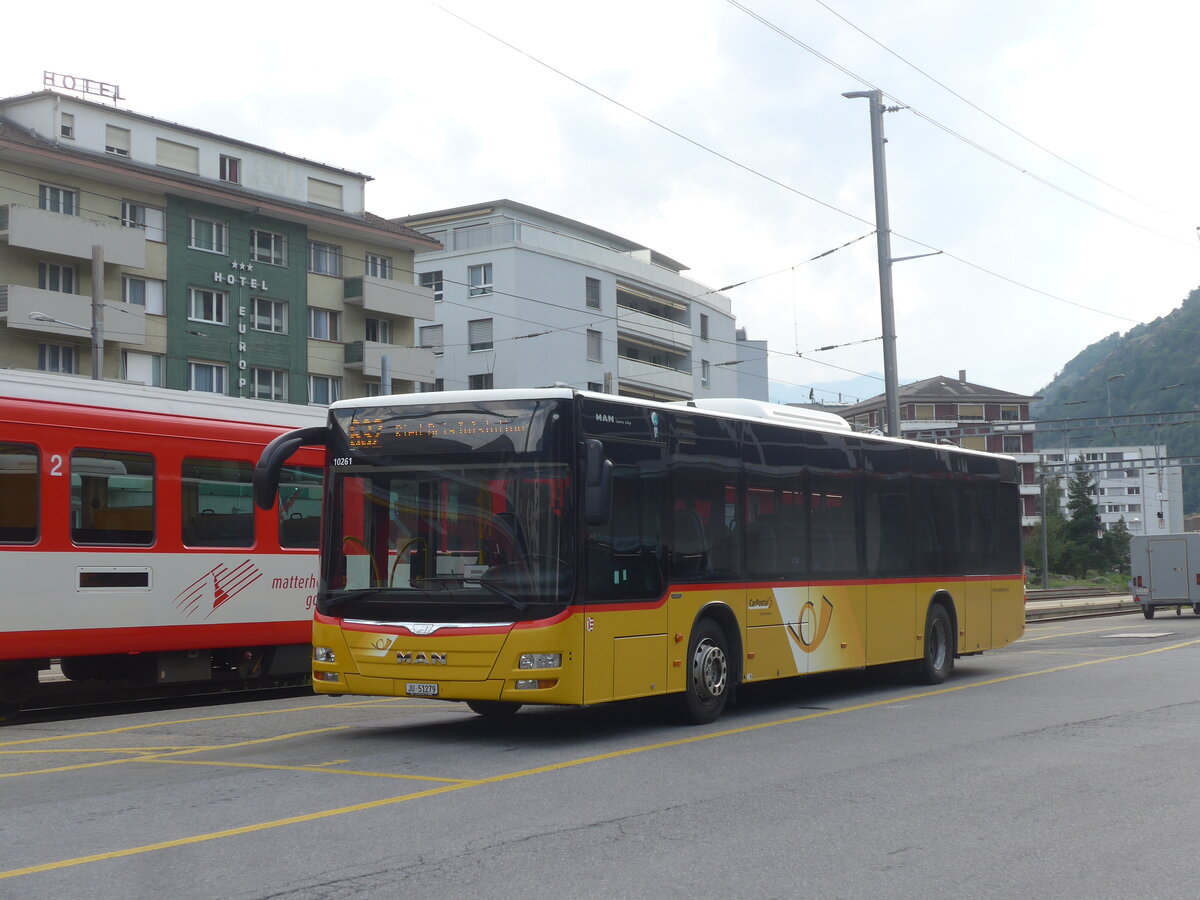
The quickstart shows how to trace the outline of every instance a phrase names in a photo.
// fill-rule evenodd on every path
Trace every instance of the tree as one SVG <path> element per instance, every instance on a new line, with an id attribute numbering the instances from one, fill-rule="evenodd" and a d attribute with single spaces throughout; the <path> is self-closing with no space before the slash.
<path id="1" fill-rule="evenodd" d="M 1048 567 L 1051 572 L 1062 571 L 1060 560 L 1066 522 L 1061 507 L 1062 490 L 1056 478 L 1045 476 L 1044 487 L 1044 509 L 1040 510 L 1041 522 L 1033 528 L 1023 544 L 1024 559 L 1028 570 L 1042 572 L 1042 530 L 1046 530 Z"/>
<path id="2" fill-rule="evenodd" d="M 1105 567 L 1109 570 L 1120 572 L 1126 575 L 1130 574 L 1130 542 L 1132 536 L 1122 516 L 1114 526 L 1104 534 L 1103 546 Z"/>
<path id="3" fill-rule="evenodd" d="M 1069 518 L 1064 529 L 1060 564 L 1064 570 L 1079 579 L 1084 579 L 1090 569 L 1102 569 L 1105 565 L 1105 556 L 1100 528 L 1099 509 L 1094 499 L 1095 481 L 1085 467 L 1082 457 L 1078 457 L 1075 464 L 1075 472 L 1068 483 L 1067 489 Z"/>

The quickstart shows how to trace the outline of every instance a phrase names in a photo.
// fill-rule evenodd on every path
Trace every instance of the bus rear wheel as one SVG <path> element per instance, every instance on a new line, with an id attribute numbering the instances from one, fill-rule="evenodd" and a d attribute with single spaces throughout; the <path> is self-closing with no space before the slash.
<path id="1" fill-rule="evenodd" d="M 954 653 L 952 627 L 950 617 L 944 606 L 935 603 L 928 609 L 924 633 L 924 652 L 919 671 L 920 680 L 926 684 L 938 684 L 943 683 L 953 667 Z"/>
<path id="2" fill-rule="evenodd" d="M 508 718 L 516 714 L 523 704 L 503 701 L 471 700 L 466 703 L 472 711 L 481 716 L 494 719 Z"/>
<path id="3" fill-rule="evenodd" d="M 684 721 L 694 724 L 706 724 L 715 721 L 722 713 L 728 700 L 730 691 L 728 651 L 728 642 L 721 628 L 710 619 L 703 619 L 695 626 L 689 645 L 687 684 L 682 696 L 680 711 Z"/>

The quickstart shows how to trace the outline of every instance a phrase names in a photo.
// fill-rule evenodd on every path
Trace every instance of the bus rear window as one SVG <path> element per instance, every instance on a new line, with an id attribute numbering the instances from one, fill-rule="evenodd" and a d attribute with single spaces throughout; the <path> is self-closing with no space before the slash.
<path id="1" fill-rule="evenodd" d="M 0 442 L 0 496 L 3 500 L 0 504 L 0 543 L 34 543 L 38 538 L 39 505 L 39 464 L 37 448 L 31 445 Z"/>
<path id="2" fill-rule="evenodd" d="M 81 544 L 150 545 L 154 538 L 154 463 L 151 455 L 116 451 L 80 449 L 72 452 L 70 464 L 72 541 Z"/>

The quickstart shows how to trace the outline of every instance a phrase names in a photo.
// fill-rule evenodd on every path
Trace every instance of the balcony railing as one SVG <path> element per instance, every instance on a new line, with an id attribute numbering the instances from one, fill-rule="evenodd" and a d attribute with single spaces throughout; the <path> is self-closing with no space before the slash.
<path id="1" fill-rule="evenodd" d="M 141 269 L 145 267 L 145 231 L 139 228 L 128 228 L 117 224 L 10 203 L 4 209 L 0 221 L 0 231 L 7 230 L 8 244 L 12 247 L 19 247 L 44 253 L 51 253 L 78 259 L 91 259 L 93 246 L 101 246 L 105 263 Z"/>
<path id="2" fill-rule="evenodd" d="M 369 276 L 355 276 L 344 279 L 343 299 L 349 303 L 361 304 L 365 310 L 390 315 L 431 321 L 434 317 L 434 295 L 432 289 L 401 281 L 395 281 Z"/>
<path id="3" fill-rule="evenodd" d="M 420 382 L 434 381 L 435 361 L 433 350 L 426 348 L 405 347 L 368 341 L 354 341 L 344 345 L 344 361 L 347 368 L 362 370 L 364 376 L 381 377 L 383 369 L 383 361 L 386 356 L 391 378 Z"/>
<path id="4" fill-rule="evenodd" d="M 6 319 L 9 328 L 33 333 L 85 339 L 91 328 L 92 314 L 90 297 L 40 289 L 22 285 L 10 284 L 0 286 L 0 319 Z M 128 303 L 104 300 L 104 340 L 142 346 L 146 343 L 145 312 L 144 307 Z M 32 319 L 30 313 L 37 313 L 46 318 Z"/>

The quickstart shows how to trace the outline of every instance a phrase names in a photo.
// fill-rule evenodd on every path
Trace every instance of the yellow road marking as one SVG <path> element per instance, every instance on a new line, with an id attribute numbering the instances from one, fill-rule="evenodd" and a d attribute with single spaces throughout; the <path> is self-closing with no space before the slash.
<path id="1" fill-rule="evenodd" d="M 169 759 L 153 756 L 134 760 L 138 762 L 144 762 L 181 765 L 244 768 L 284 771 L 296 771 L 330 775 L 352 775 L 365 777 L 402 780 L 425 781 L 450 784 L 469 784 L 479 783 L 474 780 L 439 777 L 328 768 L 321 766 L 290 766 L 286 765 L 196 760 Z"/>
<path id="2" fill-rule="evenodd" d="M 573 768 L 647 752 L 749 733 L 775 727 L 820 719 L 1015 681 L 1020 679 L 1048 675 L 1107 662 L 1114 662 L 1182 649 L 1200 644 L 1200 638 L 1120 655 L 1082 661 L 1030 672 L 1018 673 L 835 709 L 815 711 L 802 715 L 620 750 L 475 780 L 469 780 L 402 795 L 166 841 L 39 864 L 0 872 L 0 880 L 72 867 L 94 862 L 106 861 L 263 831 L 386 807 L 411 800 Z"/>

